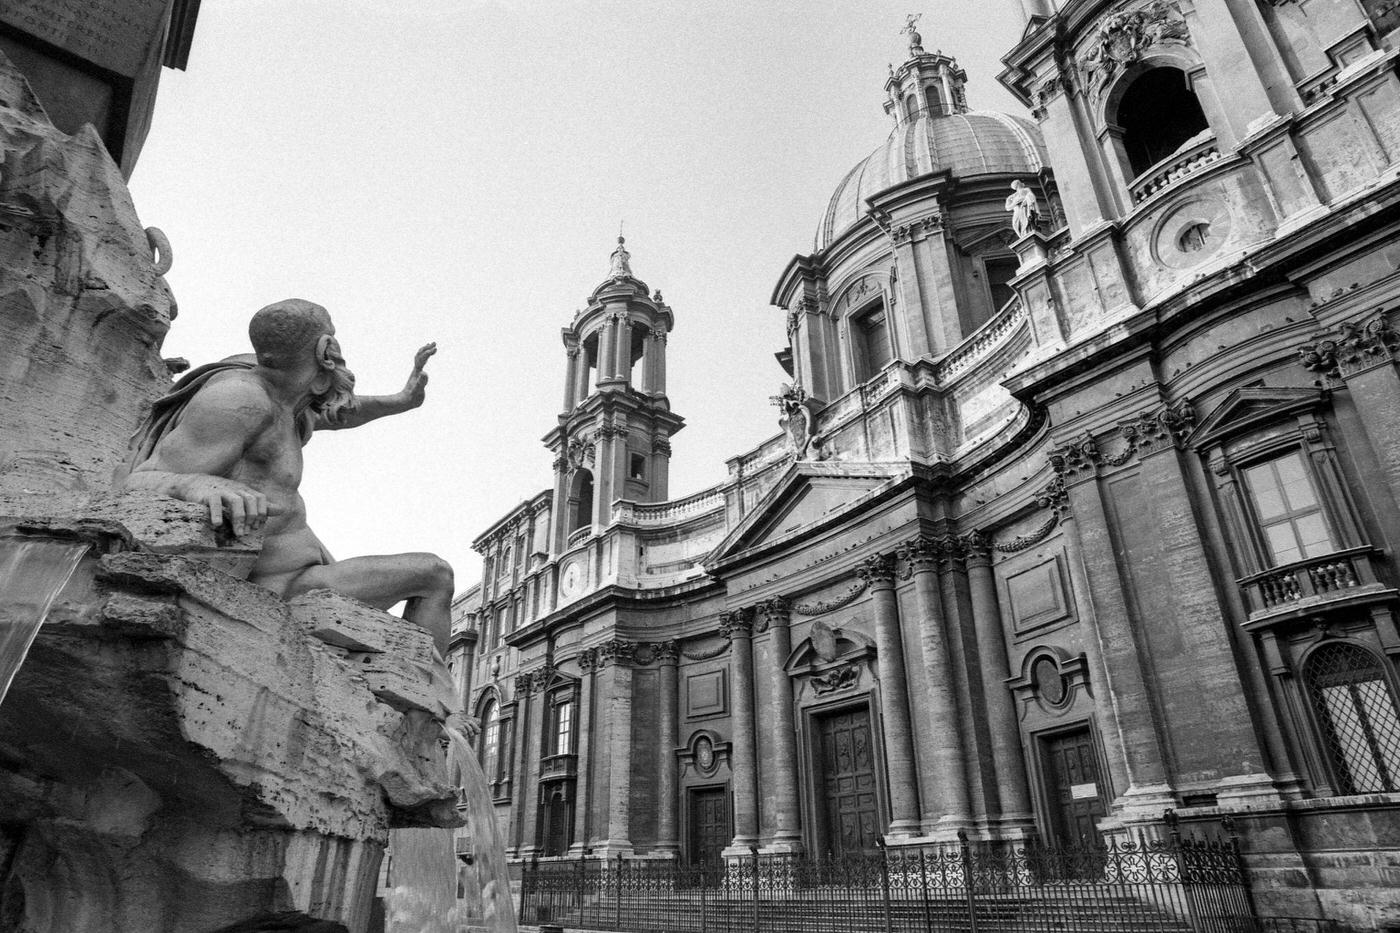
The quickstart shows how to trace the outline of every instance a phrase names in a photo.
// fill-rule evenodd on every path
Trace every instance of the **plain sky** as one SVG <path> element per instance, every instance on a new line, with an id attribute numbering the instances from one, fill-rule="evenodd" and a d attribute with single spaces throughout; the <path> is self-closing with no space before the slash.
<path id="1" fill-rule="evenodd" d="M 151 132 L 131 184 L 141 221 L 169 234 L 175 263 L 168 277 L 181 308 L 163 352 L 200 363 L 247 350 L 246 321 L 260 306 L 287 297 L 309 298 L 330 308 L 360 393 L 398 390 L 418 345 L 437 340 L 425 407 L 351 431 L 319 433 L 308 448 L 304 486 L 312 525 L 337 557 L 427 549 L 453 562 L 462 589 L 480 574 L 472 540 L 517 503 L 552 485 L 551 456 L 541 443 L 562 405 L 565 357 L 559 333 L 603 276 L 622 220 L 636 275 L 663 292 L 677 319 L 668 346 L 668 395 L 687 425 L 673 440 L 671 491 L 677 498 L 725 479 L 725 460 L 778 433 L 771 397 L 786 378 L 772 355 L 786 344 L 783 312 L 768 303 L 777 278 L 793 255 L 807 252 L 827 200 L 844 173 L 883 142 L 892 125 L 881 107 L 887 64 L 906 58 L 905 15 L 920 11 L 924 46 L 955 55 L 968 74 L 970 107 L 1026 113 L 994 80 L 1021 27 L 1016 0 L 788 2 L 525 0 L 205 0 L 186 73 L 165 71 Z"/>

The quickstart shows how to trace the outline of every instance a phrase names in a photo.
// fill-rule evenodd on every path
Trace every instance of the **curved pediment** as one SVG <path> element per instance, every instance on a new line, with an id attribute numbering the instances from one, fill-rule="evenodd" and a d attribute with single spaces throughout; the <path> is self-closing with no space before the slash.
<path id="1" fill-rule="evenodd" d="M 862 633 L 841 627 L 830 627 L 819 620 L 813 625 L 811 635 L 796 646 L 784 663 L 784 670 L 791 675 L 814 672 L 874 655 L 875 649 L 872 640 Z"/>

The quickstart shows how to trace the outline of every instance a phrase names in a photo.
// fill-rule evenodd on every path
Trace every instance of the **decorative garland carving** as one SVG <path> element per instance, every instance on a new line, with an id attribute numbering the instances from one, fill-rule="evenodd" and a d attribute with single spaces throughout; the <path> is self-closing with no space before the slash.
<path id="1" fill-rule="evenodd" d="M 790 606 L 791 611 L 800 615 L 809 616 L 821 615 L 841 608 L 853 602 L 866 591 L 868 583 L 862 578 L 846 593 L 828 600 L 809 603 L 795 603 Z"/>
<path id="2" fill-rule="evenodd" d="M 1054 509 L 1044 522 L 1035 529 L 1025 534 L 1020 535 L 1005 543 L 993 543 L 995 550 L 1001 553 L 1015 553 L 1026 549 L 1046 538 L 1054 528 L 1059 520 L 1059 509 Z M 1063 492 L 1063 485 L 1059 487 Z"/>
<path id="3" fill-rule="evenodd" d="M 728 641 L 721 641 L 708 649 L 693 648 L 681 650 L 681 655 L 688 660 L 699 661 L 712 659 L 726 652 L 729 647 Z"/>

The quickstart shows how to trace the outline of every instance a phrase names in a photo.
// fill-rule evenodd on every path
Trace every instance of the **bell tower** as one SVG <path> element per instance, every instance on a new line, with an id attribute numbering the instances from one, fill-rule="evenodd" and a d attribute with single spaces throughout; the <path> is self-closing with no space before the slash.
<path id="1" fill-rule="evenodd" d="M 555 477 L 551 550 L 552 557 L 599 533 L 611 524 L 613 501 L 623 499 L 647 503 L 667 500 L 671 436 L 684 427 L 684 419 L 672 413 L 666 393 L 665 343 L 675 321 L 659 290 L 655 292 L 633 274 L 623 236 L 611 255 L 608 277 L 595 289 L 569 326 L 561 330 L 566 356 L 564 403 L 555 428 L 542 440 L 554 454 Z"/>

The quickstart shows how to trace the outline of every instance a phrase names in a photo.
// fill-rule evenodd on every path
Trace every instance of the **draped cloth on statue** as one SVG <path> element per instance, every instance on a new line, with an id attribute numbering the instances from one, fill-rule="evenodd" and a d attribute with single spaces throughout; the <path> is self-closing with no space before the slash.
<path id="1" fill-rule="evenodd" d="M 175 428 L 189 403 L 214 376 L 236 370 L 252 370 L 256 364 L 251 354 L 244 354 L 194 368 L 178 380 L 167 394 L 153 403 L 150 413 L 131 438 L 127 458 L 118 471 L 116 482 L 121 483 L 130 472 L 150 458 L 161 440 Z M 308 407 L 300 416 L 297 427 L 303 445 L 308 442 L 314 428 L 315 416 Z"/>

